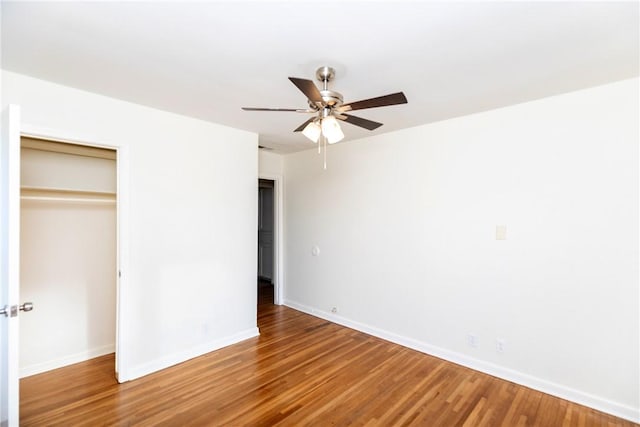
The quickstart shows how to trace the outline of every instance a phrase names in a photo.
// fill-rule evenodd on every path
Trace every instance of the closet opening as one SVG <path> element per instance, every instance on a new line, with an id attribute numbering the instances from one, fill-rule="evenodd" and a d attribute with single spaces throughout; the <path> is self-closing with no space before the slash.
<path id="1" fill-rule="evenodd" d="M 112 358 L 116 351 L 117 293 L 117 150 L 22 136 L 21 140 L 20 293 L 23 300 L 34 302 L 34 311 L 20 319 L 20 351 L 19 365 L 21 378 L 101 356 Z"/>
<path id="2" fill-rule="evenodd" d="M 258 304 L 274 304 L 274 264 L 275 259 L 274 252 L 274 205 L 274 181 L 267 179 L 259 179 L 258 206 L 258 264 L 257 268 L 258 274 L 257 280 L 258 288 Z"/>

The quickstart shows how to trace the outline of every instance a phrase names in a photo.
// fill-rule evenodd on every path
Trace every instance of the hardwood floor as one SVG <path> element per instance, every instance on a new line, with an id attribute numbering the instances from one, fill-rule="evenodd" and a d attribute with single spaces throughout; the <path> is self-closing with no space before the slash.
<path id="1" fill-rule="evenodd" d="M 21 380 L 21 426 L 96 426 L 103 425 L 132 426 L 250 426 L 346 425 L 379 426 L 411 425 L 442 426 L 632 426 L 636 424 L 441 360 L 287 308 L 270 304 L 272 297 L 263 293 L 259 299 L 259 324 L 261 336 L 205 355 L 135 381 L 119 385 L 114 378 L 114 357 L 109 355 Z M 264 292 L 273 292 L 265 286 Z"/>

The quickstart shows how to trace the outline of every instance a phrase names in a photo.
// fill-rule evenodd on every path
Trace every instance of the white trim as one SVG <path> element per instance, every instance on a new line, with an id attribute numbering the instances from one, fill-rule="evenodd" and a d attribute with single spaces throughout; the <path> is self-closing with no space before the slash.
<path id="1" fill-rule="evenodd" d="M 159 371 L 186 361 L 203 355 L 227 346 L 252 338 L 259 336 L 259 331 L 257 327 L 245 330 L 225 338 L 219 339 L 208 343 L 202 344 L 187 350 L 176 353 L 133 367 L 129 371 L 129 377 L 125 380 L 133 380 Z"/>
<path id="2" fill-rule="evenodd" d="M 640 419 L 640 408 L 635 408 L 615 402 L 533 376 L 449 350 L 362 323 L 328 312 L 323 311 L 291 300 L 285 300 L 284 305 L 306 313 L 362 332 L 460 365 L 509 381 L 567 400 L 625 419 L 638 423 Z"/>
<path id="3" fill-rule="evenodd" d="M 118 382 L 123 382 L 126 375 L 128 365 L 125 361 L 130 360 L 127 356 L 128 347 L 123 344 L 128 342 L 127 337 L 128 330 L 123 326 L 128 324 L 125 313 L 131 313 L 126 308 L 128 298 L 126 282 L 129 270 L 129 209 L 130 205 L 129 190 L 129 146 L 122 146 L 117 148 L 117 158 L 116 162 L 117 174 L 116 205 L 117 247 L 116 296 L 116 336 L 115 359 L 115 371 Z"/>
<path id="4" fill-rule="evenodd" d="M 9 104 L 2 109 L 2 131 L 0 149 L 0 231 L 2 238 L 0 253 L 0 303 L 9 306 L 16 306 L 20 304 L 20 168 L 20 144 L 21 110 L 19 105 Z M 17 426 L 19 422 L 19 397 L 20 393 L 19 374 L 19 317 L 0 316 L 2 340 L 2 347 L 0 351 L 0 422 L 9 426 Z"/>
<path id="5" fill-rule="evenodd" d="M 90 359 L 112 353 L 116 350 L 114 345 L 110 344 L 81 352 L 65 356 L 52 360 L 27 366 L 20 368 L 20 378 L 22 378 L 41 373 L 66 366 L 85 361 Z"/>
<path id="6" fill-rule="evenodd" d="M 55 141 L 72 143 L 80 145 L 116 150 L 117 202 L 116 206 L 117 248 L 116 260 L 117 265 L 116 318 L 115 369 L 119 382 L 121 377 L 126 377 L 127 364 L 126 349 L 126 328 L 123 326 L 127 324 L 124 307 L 127 300 L 126 291 L 126 276 L 117 272 L 128 272 L 129 242 L 128 224 L 130 203 L 129 198 L 129 152 L 128 147 L 112 142 L 102 142 L 100 136 L 81 134 L 25 123 L 21 123 L 21 136 L 46 139 Z"/>
<path id="7" fill-rule="evenodd" d="M 102 148 L 112 150 L 117 150 L 121 147 L 116 144 L 111 144 L 102 142 L 98 142 L 100 139 L 96 137 L 72 133 L 56 129 L 34 125 L 26 123 L 22 123 L 21 130 L 21 136 L 32 138 L 50 140 L 50 141 L 67 143 L 91 147 Z"/>
<path id="8" fill-rule="evenodd" d="M 265 179 L 274 181 L 274 247 L 274 272 L 273 276 L 274 288 L 274 304 L 281 305 L 284 303 L 284 254 L 283 248 L 284 242 L 283 233 L 284 229 L 283 224 L 283 201 L 284 197 L 283 188 L 283 177 L 281 174 L 259 173 L 259 179 Z"/>

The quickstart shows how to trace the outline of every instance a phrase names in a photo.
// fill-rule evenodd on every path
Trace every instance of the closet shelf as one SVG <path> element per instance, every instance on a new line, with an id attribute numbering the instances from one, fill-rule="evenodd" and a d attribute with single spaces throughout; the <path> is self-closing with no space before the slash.
<path id="1" fill-rule="evenodd" d="M 58 188 L 22 186 L 21 189 L 21 200 L 30 201 L 41 201 L 60 202 L 81 203 L 116 204 L 116 192 Z"/>

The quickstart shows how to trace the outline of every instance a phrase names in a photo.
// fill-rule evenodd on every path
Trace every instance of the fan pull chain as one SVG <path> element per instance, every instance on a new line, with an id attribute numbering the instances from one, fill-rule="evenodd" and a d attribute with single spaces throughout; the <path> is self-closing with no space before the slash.
<path id="1" fill-rule="evenodd" d="M 328 169 L 327 168 L 327 162 L 326 158 L 327 154 L 327 138 L 325 137 L 323 138 L 324 144 L 324 170 Z"/>

